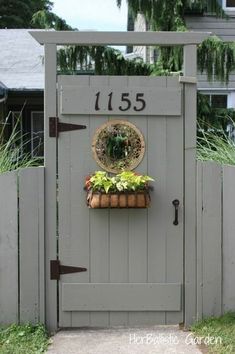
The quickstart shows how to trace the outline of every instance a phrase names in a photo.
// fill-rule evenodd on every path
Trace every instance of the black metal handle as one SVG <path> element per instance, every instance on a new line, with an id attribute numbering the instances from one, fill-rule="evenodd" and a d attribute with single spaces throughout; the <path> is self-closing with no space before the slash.
<path id="1" fill-rule="evenodd" d="M 172 203 L 175 208 L 175 218 L 173 222 L 174 225 L 178 225 L 178 211 L 180 203 L 178 199 L 176 199 L 172 201 Z"/>

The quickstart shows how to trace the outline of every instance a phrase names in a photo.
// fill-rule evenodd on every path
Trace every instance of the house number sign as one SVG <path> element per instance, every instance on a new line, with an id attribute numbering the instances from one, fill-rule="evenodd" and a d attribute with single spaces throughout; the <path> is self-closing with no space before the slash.
<path id="1" fill-rule="evenodd" d="M 62 86 L 60 90 L 60 100 L 61 114 L 106 115 L 118 116 L 127 115 L 138 115 L 145 116 L 149 115 L 158 116 L 181 116 L 181 105 L 182 101 L 181 96 L 181 89 L 177 88 L 173 88 L 137 87 L 122 87 L 118 88 L 109 86 L 110 87 L 90 87 Z"/>
<path id="2" fill-rule="evenodd" d="M 144 110 L 146 106 L 146 102 L 144 97 L 144 93 L 136 93 L 135 102 L 134 106 L 133 103 L 130 98 L 130 93 L 128 92 L 124 92 L 126 93 L 121 93 L 121 95 L 120 99 L 121 105 L 118 106 L 118 108 L 121 112 L 125 112 L 129 111 L 132 107 L 133 106 L 134 111 L 139 112 Z M 114 92 L 110 92 L 108 95 L 107 106 L 108 111 L 113 111 L 113 96 Z M 100 111 L 100 97 L 101 91 L 98 91 L 95 96 L 96 96 L 95 105 L 95 111 Z"/>

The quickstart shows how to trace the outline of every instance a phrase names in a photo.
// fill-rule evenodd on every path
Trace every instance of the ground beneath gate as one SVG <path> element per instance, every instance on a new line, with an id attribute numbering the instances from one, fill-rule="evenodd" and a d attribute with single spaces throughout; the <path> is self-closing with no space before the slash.
<path id="1" fill-rule="evenodd" d="M 117 327 L 109 329 L 99 328 L 85 328 L 73 330 L 63 330 L 59 332 L 52 338 L 53 342 L 49 347 L 48 354 L 159 354 L 166 354 L 170 353 L 185 354 L 189 353 L 198 354 L 202 352 L 194 342 L 192 333 L 180 330 L 178 326 L 152 326 L 154 327 L 129 328 Z"/>

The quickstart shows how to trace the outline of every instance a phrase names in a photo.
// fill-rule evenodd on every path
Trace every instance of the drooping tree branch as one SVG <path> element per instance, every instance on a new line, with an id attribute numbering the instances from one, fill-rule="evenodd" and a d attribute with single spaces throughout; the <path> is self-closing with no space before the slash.
<path id="1" fill-rule="evenodd" d="M 144 15 L 149 24 L 151 30 L 164 31 L 186 31 L 185 15 L 192 11 L 197 11 L 202 14 L 205 13 L 211 13 L 218 17 L 223 18 L 227 17 L 218 1 L 219 0 L 127 0 L 129 10 L 135 19 L 140 12 Z M 229 75 L 235 68 L 235 46 L 233 42 L 225 43 L 215 36 L 214 36 L 203 42 L 198 51 L 198 60 L 199 70 L 207 73 L 209 80 L 215 79 L 227 83 L 229 79 Z M 162 47 L 158 49 L 158 57 L 156 62 L 154 71 L 160 74 L 166 74 L 167 72 L 180 71 L 182 67 L 182 48 L 166 48 Z M 121 6 L 123 0 L 116 0 L 117 6 Z"/>
<path id="2" fill-rule="evenodd" d="M 87 47 L 70 46 L 63 48 L 59 49 L 57 57 L 58 59 L 58 68 L 60 72 L 70 74 L 87 73 L 91 72 L 97 75 L 150 75 L 152 71 L 151 66 L 145 63 L 141 59 L 129 60 L 125 59 L 121 52 L 113 48 L 109 47 L 104 47 L 100 46 L 96 47 Z"/>
<path id="3" fill-rule="evenodd" d="M 216 36 L 212 36 L 207 39 L 199 46 L 198 51 L 198 67 L 201 73 L 206 72 L 210 81 L 213 79 L 227 83 L 229 80 L 229 76 L 235 68 L 235 43 L 233 42 L 228 43 L 223 41 Z"/>

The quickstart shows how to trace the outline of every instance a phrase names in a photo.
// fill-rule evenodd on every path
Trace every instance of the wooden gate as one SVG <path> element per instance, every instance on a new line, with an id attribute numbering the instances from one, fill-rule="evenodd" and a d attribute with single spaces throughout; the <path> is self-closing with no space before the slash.
<path id="1" fill-rule="evenodd" d="M 46 199 L 45 203 L 46 213 L 46 303 L 47 323 L 49 328 L 80 326 L 98 326 L 177 323 L 184 321 L 187 326 L 196 316 L 196 293 L 195 190 L 196 168 L 195 157 L 196 93 L 196 45 L 208 35 L 203 33 L 133 33 L 37 32 L 30 32 L 41 44 L 45 44 L 45 111 L 46 169 L 45 177 Z M 100 168 L 93 158 L 91 150 L 93 136 L 101 124 L 113 119 L 121 119 L 133 123 L 143 134 L 146 145 L 146 151 L 137 171 L 151 175 L 156 180 L 152 194 L 152 204 L 149 210 L 91 210 L 87 208 L 83 189 L 85 176 Z M 121 44 L 150 45 L 184 45 L 184 76 L 171 78 L 119 77 L 92 77 L 56 76 L 56 46 L 65 44 L 92 45 Z M 86 125 L 85 130 L 60 132 L 59 126 L 53 130 L 56 122 Z M 60 265 L 67 266 L 80 266 L 86 268 L 87 272 L 59 275 Z M 176 199 L 180 200 L 179 224 L 174 226 L 175 211 L 172 201 Z M 112 97 L 112 110 L 105 99 Z M 52 275 L 50 265 L 52 260 L 57 261 L 52 263 L 54 271 Z M 97 110 L 97 98 L 100 103 Z"/>
<path id="2" fill-rule="evenodd" d="M 60 122 L 88 126 L 85 130 L 60 133 L 58 140 L 58 200 L 59 222 L 59 259 L 62 265 L 81 266 L 87 268 L 87 272 L 62 275 L 59 284 L 60 312 L 60 326 L 103 326 L 166 323 L 178 323 L 183 321 L 182 293 L 183 275 L 183 214 L 180 206 L 179 224 L 174 226 L 175 211 L 172 201 L 177 198 L 183 204 L 183 133 L 182 88 L 177 78 L 99 77 L 77 77 L 59 76 L 58 104 Z M 146 149 L 143 160 L 136 170 L 141 173 L 153 176 L 156 181 L 151 196 L 151 207 L 147 210 L 126 209 L 122 210 L 118 209 L 108 210 L 88 209 L 84 189 L 85 177 L 99 168 L 92 154 L 92 143 L 95 132 L 102 124 L 114 118 L 133 123 L 143 133 Z M 131 101 L 135 100 L 137 91 L 146 102 L 146 108 L 138 116 L 128 110 L 123 112 L 118 109 L 121 103 L 122 92 L 128 93 Z M 105 111 L 106 99 L 111 91 L 114 101 L 111 114 Z M 95 110 L 96 92 L 101 92 L 99 116 Z"/>

